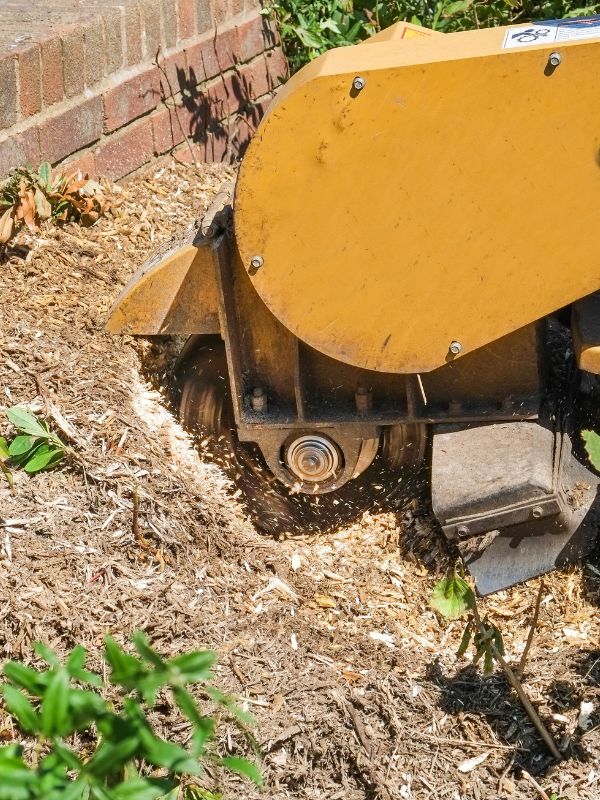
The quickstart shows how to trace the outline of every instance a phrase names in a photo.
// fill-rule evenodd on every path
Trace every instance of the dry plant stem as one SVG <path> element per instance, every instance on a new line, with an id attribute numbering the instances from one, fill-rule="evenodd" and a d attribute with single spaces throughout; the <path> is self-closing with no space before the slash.
<path id="1" fill-rule="evenodd" d="M 521 772 L 522 776 L 527 780 L 536 791 L 538 793 L 540 800 L 550 800 L 549 796 L 541 786 L 524 768 Z"/>
<path id="2" fill-rule="evenodd" d="M 515 671 L 519 678 L 523 677 L 527 659 L 537 625 L 542 597 L 544 590 L 544 582 L 543 579 L 540 583 L 534 611 L 527 640 L 518 666 Z"/>
<path id="3" fill-rule="evenodd" d="M 540 735 L 546 744 L 553 757 L 558 761 L 562 761 L 562 756 L 555 743 L 550 733 L 540 718 L 524 690 L 520 682 L 508 664 L 497 649 L 493 642 L 490 642 L 491 649 L 494 657 L 501 667 L 510 685 L 515 689 L 520 701 L 533 724 Z M 476 602 L 473 602 L 472 609 L 476 624 L 482 636 L 487 632 L 481 620 L 477 607 Z"/>

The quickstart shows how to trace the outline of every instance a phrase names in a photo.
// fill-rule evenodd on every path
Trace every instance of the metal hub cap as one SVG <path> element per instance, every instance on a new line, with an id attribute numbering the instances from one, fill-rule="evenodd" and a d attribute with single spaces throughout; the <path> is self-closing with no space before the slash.
<path id="1" fill-rule="evenodd" d="M 315 434 L 301 436 L 291 442 L 285 453 L 285 464 L 300 480 L 315 483 L 323 482 L 335 476 L 340 466 L 340 451 L 333 441 L 327 437 Z"/>

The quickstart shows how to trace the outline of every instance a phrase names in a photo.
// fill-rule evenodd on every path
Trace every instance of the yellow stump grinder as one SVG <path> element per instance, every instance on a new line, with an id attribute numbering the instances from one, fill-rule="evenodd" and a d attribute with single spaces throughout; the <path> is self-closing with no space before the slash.
<path id="1" fill-rule="evenodd" d="M 261 525 L 272 530 L 283 523 L 294 498 L 313 508 L 368 480 L 375 463 L 390 475 L 429 469 L 433 512 L 447 537 L 459 546 L 482 594 L 488 593 L 577 559 L 592 546 L 597 526 L 594 508 L 598 479 L 579 450 L 575 411 L 581 384 L 600 372 L 600 274 L 600 18 L 590 17 L 446 34 L 401 22 L 359 45 L 332 50 L 303 68 L 280 90 L 246 151 L 234 186 L 224 190 L 205 218 L 145 263 L 116 301 L 107 326 L 110 333 L 190 336 L 179 360 L 180 410 L 184 425 L 234 449 L 238 474 L 254 475 L 255 502 L 264 502 Z"/>

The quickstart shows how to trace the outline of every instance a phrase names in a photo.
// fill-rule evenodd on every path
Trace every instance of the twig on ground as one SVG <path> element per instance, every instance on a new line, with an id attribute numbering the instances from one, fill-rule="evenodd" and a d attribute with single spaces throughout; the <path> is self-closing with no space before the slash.
<path id="1" fill-rule="evenodd" d="M 510 685 L 515 689 L 520 701 L 534 726 L 544 741 L 552 755 L 556 761 L 562 761 L 562 756 L 556 745 L 552 736 L 540 718 L 524 690 L 522 685 L 515 674 L 496 647 L 492 640 L 490 645 L 494 658 L 500 665 Z M 476 624 L 482 636 L 486 635 L 486 629 L 482 622 L 477 606 L 476 602 L 472 602 L 472 610 Z"/>
<path id="2" fill-rule="evenodd" d="M 533 616 L 531 623 L 530 628 L 525 647 L 522 654 L 519 664 L 515 672 L 519 678 L 523 678 L 526 662 L 533 639 L 538 620 L 541 602 L 545 586 L 543 579 L 540 583 Z"/>
<path id="3" fill-rule="evenodd" d="M 521 773 L 527 782 L 535 789 L 539 796 L 540 800 L 550 800 L 550 796 L 546 792 L 541 786 L 526 770 L 522 769 Z"/>

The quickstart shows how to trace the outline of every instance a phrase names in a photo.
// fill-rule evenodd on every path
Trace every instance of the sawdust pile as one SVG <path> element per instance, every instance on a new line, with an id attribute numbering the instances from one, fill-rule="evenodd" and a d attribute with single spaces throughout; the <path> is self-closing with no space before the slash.
<path id="1" fill-rule="evenodd" d="M 0 264 L 0 405 L 25 404 L 51 419 L 68 421 L 81 462 L 30 478 L 18 472 L 14 497 L 4 482 L 0 487 L 0 657 L 30 658 L 32 640 L 40 639 L 62 652 L 81 642 L 97 664 L 104 634 L 110 632 L 121 640 L 141 628 L 166 655 L 205 645 L 220 652 L 219 681 L 240 696 L 257 720 L 267 786 L 261 797 L 360 800 L 375 798 L 532 798 L 542 795 L 520 771 L 523 766 L 549 792 L 570 800 L 600 797 L 600 623 L 598 608 L 600 571 L 593 564 L 548 578 L 538 628 L 527 670 L 525 686 L 569 758 L 554 766 L 501 674 L 484 679 L 455 654 L 461 625 L 440 626 L 426 602 L 446 557 L 443 543 L 418 504 L 372 517 L 367 511 L 357 523 L 331 533 L 275 541 L 257 533 L 234 495 L 235 489 L 216 465 L 203 462 L 156 392 L 143 381 L 157 352 L 147 344 L 108 337 L 101 328 L 113 298 L 140 262 L 156 246 L 202 213 L 230 169 L 223 167 L 194 168 L 171 164 L 116 188 L 114 211 L 92 228 L 45 229 L 39 239 L 21 233 Z M 481 605 L 505 633 L 507 652 L 517 658 L 523 648 L 537 587 L 536 583 L 501 593 Z M 221 787 L 228 798 L 255 798 L 260 794 L 232 777 Z M 140 496 L 139 531 L 132 524 L 133 491 Z M 187 728 L 173 719 L 172 734 L 185 742 Z M 0 731 L 10 724 L 0 710 Z"/>

